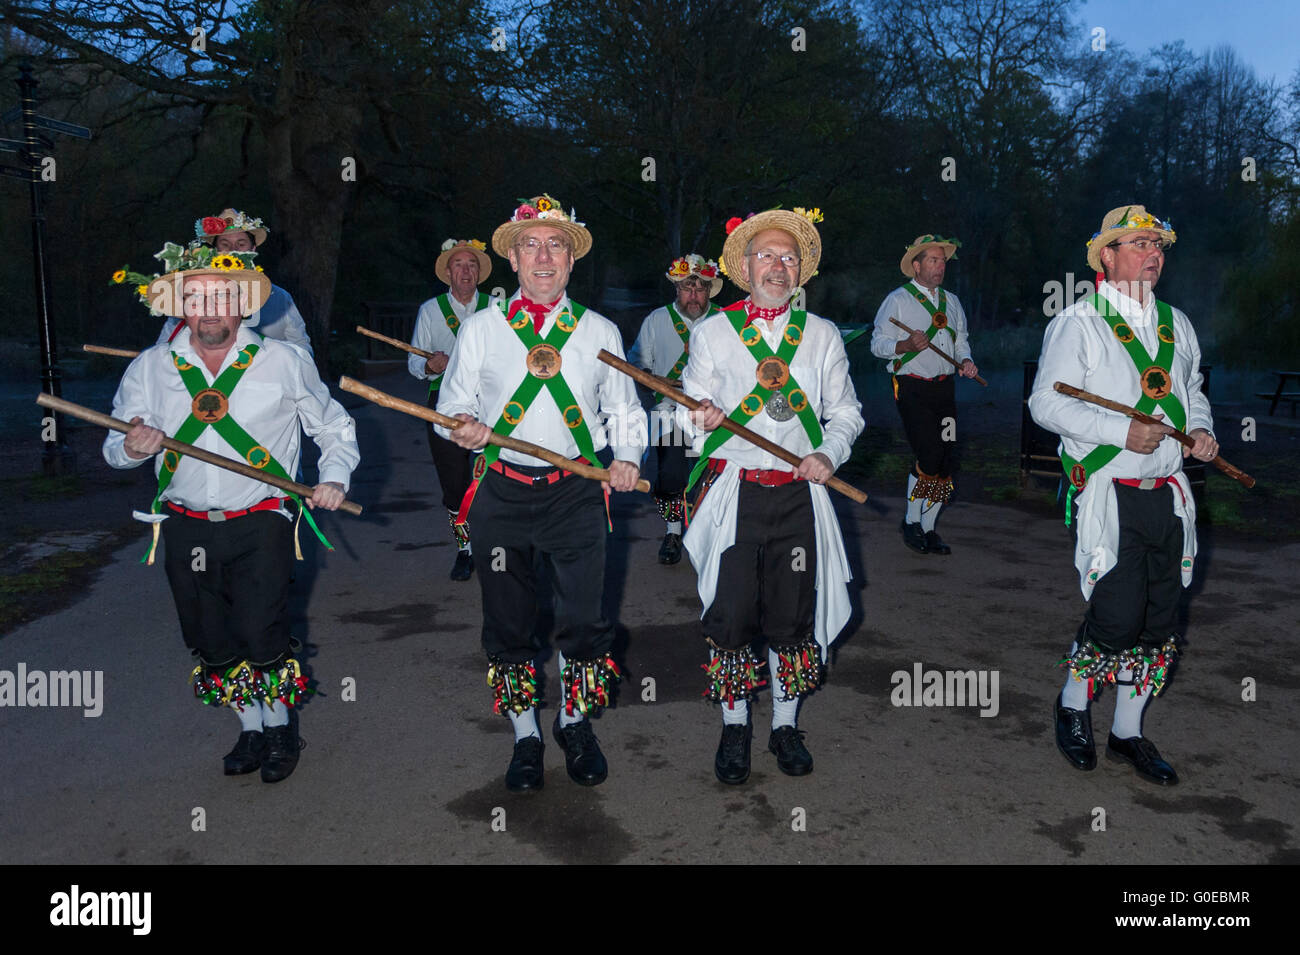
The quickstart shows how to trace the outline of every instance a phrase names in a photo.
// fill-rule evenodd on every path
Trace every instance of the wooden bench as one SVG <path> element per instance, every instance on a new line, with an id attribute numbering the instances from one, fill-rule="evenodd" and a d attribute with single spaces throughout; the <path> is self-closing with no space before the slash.
<path id="1" fill-rule="evenodd" d="M 1285 401 L 1290 404 L 1291 412 L 1291 417 L 1296 418 L 1297 403 L 1300 403 L 1300 391 L 1284 391 L 1288 380 L 1293 379 L 1300 381 L 1300 371 L 1273 371 L 1278 380 L 1276 389 L 1272 392 L 1256 392 L 1256 398 L 1270 399 L 1269 416 L 1275 415 L 1277 406 L 1280 402 Z"/>

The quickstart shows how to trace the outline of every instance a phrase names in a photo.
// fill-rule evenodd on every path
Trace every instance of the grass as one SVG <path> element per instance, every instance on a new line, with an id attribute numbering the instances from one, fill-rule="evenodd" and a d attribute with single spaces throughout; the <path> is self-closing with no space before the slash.
<path id="1" fill-rule="evenodd" d="M 93 548 L 86 550 L 68 550 L 43 558 L 28 568 L 12 574 L 0 574 L 0 633 L 10 632 L 18 626 L 65 606 L 73 596 L 84 592 L 95 572 L 107 562 L 111 554 L 127 540 L 129 535 L 138 532 L 134 526 L 110 535 Z M 40 535 L 36 528 L 19 528 L 17 532 L 31 531 L 25 539 L 34 539 Z"/>

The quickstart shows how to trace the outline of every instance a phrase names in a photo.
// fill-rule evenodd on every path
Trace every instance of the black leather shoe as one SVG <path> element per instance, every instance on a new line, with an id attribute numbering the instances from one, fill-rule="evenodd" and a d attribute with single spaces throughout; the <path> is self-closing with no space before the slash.
<path id="1" fill-rule="evenodd" d="M 743 784 L 749 778 L 751 763 L 751 729 L 746 723 L 741 725 L 724 725 L 715 760 L 715 774 L 718 780 L 726 784 L 735 785 Z"/>
<path id="2" fill-rule="evenodd" d="M 469 580 L 473 572 L 473 561 L 470 552 L 463 550 L 458 550 L 454 564 L 449 576 L 452 581 L 465 581 Z"/>
<path id="3" fill-rule="evenodd" d="M 538 737 L 530 736 L 515 743 L 513 756 L 506 773 L 505 780 L 507 789 L 512 792 L 525 792 L 538 790 L 543 787 L 543 743 Z"/>
<path id="4" fill-rule="evenodd" d="M 1087 771 L 1095 769 L 1097 761 L 1089 710 L 1078 710 L 1062 707 L 1059 694 L 1054 702 L 1054 715 L 1056 742 L 1059 749 L 1073 767 L 1080 770 Z"/>
<path id="5" fill-rule="evenodd" d="M 919 553 L 924 554 L 928 552 L 926 537 L 919 523 L 908 523 L 905 518 L 900 527 L 903 537 L 903 541 L 907 547 Z"/>
<path id="6" fill-rule="evenodd" d="M 224 757 L 223 766 L 225 775 L 243 775 L 257 770 L 261 764 L 264 747 L 264 734 L 260 731 L 246 731 L 240 733 L 238 740 L 231 752 Z"/>
<path id="7" fill-rule="evenodd" d="M 1172 766 L 1162 759 L 1154 744 L 1143 736 L 1126 739 L 1119 739 L 1111 732 L 1107 745 L 1107 757 L 1112 760 L 1130 763 L 1140 777 L 1160 785 L 1174 785 L 1178 783 L 1178 777 Z"/>
<path id="8" fill-rule="evenodd" d="M 682 535 L 668 532 L 665 536 L 658 554 L 659 563 L 669 565 L 677 564 L 681 560 L 682 552 Z"/>
<path id="9" fill-rule="evenodd" d="M 607 762 L 600 749 L 589 718 L 567 727 L 561 727 L 558 714 L 552 733 L 565 754 L 567 775 L 577 784 L 587 786 L 597 786 L 606 779 L 608 774 Z"/>
<path id="10" fill-rule="evenodd" d="M 263 782 L 271 783 L 281 781 L 292 774 L 298 762 L 301 742 L 291 724 L 264 728 L 265 746 L 261 764 L 261 777 Z"/>
<path id="11" fill-rule="evenodd" d="M 951 554 L 951 549 L 935 531 L 929 531 L 924 533 L 924 540 L 927 552 L 932 554 L 947 555 Z"/>
<path id="12" fill-rule="evenodd" d="M 780 726 L 772 731 L 768 746 L 769 751 L 776 755 L 779 769 L 788 776 L 800 776 L 810 773 L 813 768 L 813 759 L 801 740 L 805 733 L 792 726 Z"/>

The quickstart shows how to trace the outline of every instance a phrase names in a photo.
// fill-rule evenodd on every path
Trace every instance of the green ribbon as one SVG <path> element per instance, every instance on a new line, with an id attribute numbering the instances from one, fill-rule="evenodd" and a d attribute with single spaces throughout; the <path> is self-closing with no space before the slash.
<path id="1" fill-rule="evenodd" d="M 445 323 L 454 336 L 458 336 L 459 329 L 462 323 L 456 314 L 447 293 L 443 293 L 437 296 L 435 300 L 443 316 Z M 490 302 L 490 298 L 486 293 L 478 292 L 475 311 L 481 310 L 487 307 Z M 440 388 L 442 373 L 429 378 L 429 393 Z"/>
<path id="2" fill-rule="evenodd" d="M 903 285 L 925 309 L 932 319 L 931 326 L 924 332 L 931 342 L 940 329 L 933 321 L 933 317 L 941 312 L 947 317 L 946 292 L 940 287 L 938 291 L 938 307 L 931 303 L 928 298 L 913 282 L 909 281 Z M 893 369 L 895 373 L 905 364 L 918 355 L 920 351 L 910 351 L 896 358 L 893 363 Z M 949 323 L 943 327 L 949 332 L 955 348 L 956 342 L 956 335 Z"/>

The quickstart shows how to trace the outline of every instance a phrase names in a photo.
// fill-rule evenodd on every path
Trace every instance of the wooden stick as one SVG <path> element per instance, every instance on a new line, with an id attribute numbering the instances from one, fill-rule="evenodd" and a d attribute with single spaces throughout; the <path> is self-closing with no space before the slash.
<path id="1" fill-rule="evenodd" d="M 301 496 L 305 499 L 314 493 L 314 488 L 283 479 L 247 464 L 164 436 L 161 446 L 172 451 L 239 474 L 249 478 Z M 128 423 L 66 400 L 41 393 L 36 400 L 39 405 L 114 431 L 126 433 L 133 427 Z M 345 500 L 339 509 L 359 517 L 363 511 L 359 504 Z"/>
<path id="2" fill-rule="evenodd" d="M 116 357 L 133 358 L 138 357 L 139 351 L 87 344 L 83 344 L 83 351 L 91 353 L 107 355 Z"/>
<path id="3" fill-rule="evenodd" d="M 423 405 L 401 399 L 345 376 L 338 381 L 340 389 L 360 396 L 379 405 L 455 430 L 465 422 L 443 415 Z M 490 431 L 487 443 L 532 456 L 580 477 L 603 482 L 611 480 L 608 469 L 595 467 L 571 460 L 544 447 Z M 639 479 L 635 489 L 647 494 L 651 491 L 651 485 L 646 479 Z"/>
<path id="4" fill-rule="evenodd" d="M 1149 424 L 1168 424 L 1132 407 L 1091 393 L 1059 381 L 1054 383 L 1054 391 L 1121 413 L 1132 419 Z M 1243 472 L 1219 456 L 1209 461 L 1227 475 L 1238 481 L 1247 488 L 1253 488 L 1256 482 L 1253 477 Z M 1173 431 L 1169 436 L 1190 449 L 1195 443 L 1195 439 L 1183 432 L 1170 426 Z"/>
<path id="5" fill-rule="evenodd" d="M 381 334 L 368 329 L 360 325 L 356 325 L 356 331 L 361 334 L 388 344 L 426 359 L 434 358 L 434 353 L 417 348 L 405 342 Z"/>
<path id="6" fill-rule="evenodd" d="M 643 370 L 602 349 L 597 356 L 600 360 L 629 376 L 640 383 L 681 404 L 691 411 L 700 408 L 700 402 L 683 393 L 670 382 Z M 734 422 L 729 418 L 724 418 L 721 427 L 775 456 L 796 468 L 801 464 L 802 459 L 788 450 Z M 831 476 L 826 482 L 826 486 L 841 492 L 858 503 L 865 503 L 868 495 L 837 477 Z"/>
<path id="7" fill-rule="evenodd" d="M 927 341 L 927 347 L 949 362 L 956 369 L 960 370 L 960 364 L 952 357 L 933 343 L 932 341 Z M 890 321 L 901 329 L 910 332 L 917 331 L 891 316 Z M 987 387 L 987 382 L 980 375 L 975 375 L 973 379 L 983 386 Z"/>

